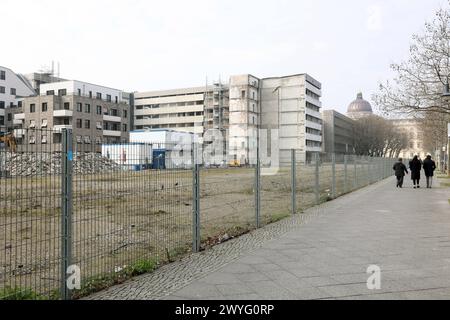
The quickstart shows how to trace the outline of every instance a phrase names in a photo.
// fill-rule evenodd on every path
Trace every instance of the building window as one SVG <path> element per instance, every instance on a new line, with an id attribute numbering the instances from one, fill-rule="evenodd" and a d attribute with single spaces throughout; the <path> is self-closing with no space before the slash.
<path id="1" fill-rule="evenodd" d="M 82 103 L 77 103 L 77 112 L 82 112 L 83 107 L 82 109 Z"/>
<path id="2" fill-rule="evenodd" d="M 0 70 L 0 80 L 6 80 L 6 72 L 2 70 L 1 72 Z"/>
<path id="3" fill-rule="evenodd" d="M 55 94 L 55 91 L 54 90 L 50 90 L 46 92 L 46 94 L 47 96 L 51 96 Z"/>
<path id="4" fill-rule="evenodd" d="M 70 108 L 70 103 L 69 102 L 65 102 L 64 104 L 64 108 L 65 110 L 69 110 Z"/>
<path id="5" fill-rule="evenodd" d="M 111 115 L 114 116 L 118 116 L 118 111 L 115 109 L 111 109 Z"/>
<path id="6" fill-rule="evenodd" d="M 47 135 L 42 135 L 41 139 L 41 143 L 44 144 L 48 143 L 47 142 Z"/>
<path id="7" fill-rule="evenodd" d="M 102 94 L 97 92 L 96 95 L 97 99 L 102 99 Z"/>
<path id="8" fill-rule="evenodd" d="M 0 125 L 3 125 L 1 126 L 5 125 L 5 121 L 3 116 L 0 116 Z"/>
<path id="9" fill-rule="evenodd" d="M 89 91 L 89 98 L 92 98 L 92 91 Z"/>
<path id="10" fill-rule="evenodd" d="M 76 128 L 82 128 L 82 119 L 76 119 Z"/>
<path id="11" fill-rule="evenodd" d="M 102 122 L 96 122 L 96 129 L 98 130 L 102 130 L 103 129 L 102 124 Z"/>
<path id="12" fill-rule="evenodd" d="M 42 119 L 41 124 L 41 128 L 47 128 L 48 124 L 47 119 Z"/>
<path id="13" fill-rule="evenodd" d="M 35 144 L 36 142 L 35 136 L 34 135 L 30 135 L 29 142 L 31 144 Z"/>
<path id="14" fill-rule="evenodd" d="M 0 86 L 0 93 L 4 94 L 5 92 L 5 87 L 4 86 Z"/>
<path id="15" fill-rule="evenodd" d="M 127 132 L 127 124 L 123 124 L 122 126 L 122 130 L 123 132 Z"/>
<path id="16" fill-rule="evenodd" d="M 47 103 L 42 103 L 42 112 L 47 112 L 48 108 L 48 107 Z"/>
<path id="17" fill-rule="evenodd" d="M 30 104 L 30 113 L 34 113 L 35 111 L 35 104 Z"/>
<path id="18" fill-rule="evenodd" d="M 79 145 L 80 144 L 83 142 L 82 136 L 76 136 L 76 141 Z"/>
<path id="19" fill-rule="evenodd" d="M 67 90 L 65 89 L 59 89 L 58 92 L 58 96 L 66 96 L 67 94 Z"/>
<path id="20" fill-rule="evenodd" d="M 101 106 L 97 106 L 96 109 L 96 113 L 97 115 L 101 115 L 102 113 L 102 107 Z"/>
<path id="21" fill-rule="evenodd" d="M 81 89 L 77 89 L 78 95 L 79 96 L 81 96 Z"/>
<path id="22" fill-rule="evenodd" d="M 118 96 L 115 96 L 115 102 L 117 105 L 118 101 Z"/>
<path id="23" fill-rule="evenodd" d="M 91 141 L 90 136 L 85 136 L 84 139 L 85 144 L 91 144 Z"/>
<path id="24" fill-rule="evenodd" d="M 244 90 L 242 90 L 241 93 L 241 98 L 244 99 L 245 99 L 246 95 L 246 91 Z"/>
<path id="25" fill-rule="evenodd" d="M 10 113 L 7 114 L 7 119 L 8 121 L 12 121 L 12 114 Z"/>
<path id="26" fill-rule="evenodd" d="M 91 112 L 90 108 L 90 104 L 85 104 L 85 113 L 90 113 Z"/>
<path id="27" fill-rule="evenodd" d="M 22 101 L 18 101 L 18 107 L 21 108 L 22 106 Z"/>
<path id="28" fill-rule="evenodd" d="M 16 88 L 10 88 L 10 94 L 14 96 L 16 96 Z"/>
<path id="29" fill-rule="evenodd" d="M 0 101 L 0 109 L 5 109 L 5 102 L 4 101 Z"/>
<path id="30" fill-rule="evenodd" d="M 112 100 L 111 99 L 111 95 L 107 95 L 106 97 L 108 98 L 106 98 L 107 102 L 111 102 Z"/>
<path id="31" fill-rule="evenodd" d="M 85 120 L 85 129 L 90 129 L 90 120 Z"/>
<path id="32" fill-rule="evenodd" d="M 123 110 L 123 117 L 126 118 L 127 118 L 127 110 Z"/>
<path id="33" fill-rule="evenodd" d="M 35 120 L 30 120 L 30 123 L 29 128 L 33 129 L 34 127 L 35 129 L 36 125 Z"/>

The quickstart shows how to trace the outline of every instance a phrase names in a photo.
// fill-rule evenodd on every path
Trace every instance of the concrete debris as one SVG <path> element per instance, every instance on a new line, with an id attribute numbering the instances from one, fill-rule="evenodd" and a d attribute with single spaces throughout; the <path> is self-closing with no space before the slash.
<path id="1" fill-rule="evenodd" d="M 0 170 L 7 173 L 9 177 L 26 176 L 55 175 L 61 174 L 61 153 L 3 153 L 2 156 L 7 158 L 0 159 Z M 104 157 L 100 154 L 96 153 L 75 153 L 73 157 L 73 174 L 86 174 L 105 173 L 113 171 L 118 171 L 122 170 L 120 165 L 109 159 Z"/>

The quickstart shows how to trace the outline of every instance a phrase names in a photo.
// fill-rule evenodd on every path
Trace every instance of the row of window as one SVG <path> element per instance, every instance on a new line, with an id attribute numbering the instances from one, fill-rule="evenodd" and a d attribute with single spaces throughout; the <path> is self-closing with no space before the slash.
<path id="1" fill-rule="evenodd" d="M 204 113 L 202 112 L 190 112 L 188 113 L 181 113 L 165 114 L 161 115 L 157 114 L 158 115 L 139 116 L 136 117 L 137 120 L 145 120 L 152 119 L 169 118 L 186 117 L 199 116 L 203 116 Z"/>
<path id="2" fill-rule="evenodd" d="M 120 110 L 114 109 L 108 110 L 108 108 L 107 107 L 97 106 L 96 109 L 96 114 L 99 115 L 109 115 L 121 117 L 121 113 Z M 81 103 L 77 103 L 76 110 L 78 112 L 92 113 L 91 112 L 91 105 L 89 104 L 85 104 L 83 109 L 83 104 Z M 43 112 L 47 112 L 48 110 L 48 104 L 46 103 L 42 103 L 41 106 L 41 111 Z M 34 104 L 30 104 L 29 108 L 29 112 L 31 113 L 35 113 L 36 111 L 36 105 Z M 70 110 L 70 103 L 66 101 L 63 105 L 63 109 L 66 110 Z M 123 118 L 127 118 L 128 114 L 127 110 L 123 110 Z"/>
<path id="3" fill-rule="evenodd" d="M 322 132 L 319 130 L 307 127 L 306 129 L 306 133 L 316 135 L 322 136 Z"/>
<path id="4" fill-rule="evenodd" d="M 6 88 L 4 86 L 0 86 L 0 94 L 5 94 L 6 92 Z M 14 88 L 10 88 L 10 95 L 16 96 L 16 89 Z"/>
<path id="5" fill-rule="evenodd" d="M 320 142 L 308 140 L 306 140 L 306 146 L 311 147 L 321 147 L 322 145 L 322 143 Z"/>
<path id="6" fill-rule="evenodd" d="M 96 122 L 96 129 L 99 130 L 106 130 L 119 131 L 122 129 L 123 132 L 127 132 L 128 127 L 127 124 L 122 124 L 122 127 L 120 127 L 120 124 L 111 124 L 107 122 L 101 123 L 103 122 Z M 83 119 L 76 119 L 76 128 L 80 129 L 84 128 L 85 129 L 90 129 L 91 127 L 91 121 L 85 119 L 84 122 L 84 127 L 83 124 Z M 41 119 L 41 123 L 40 128 L 47 128 L 48 126 L 48 120 L 46 119 Z M 30 120 L 29 126 L 30 130 L 36 128 L 36 121 L 34 120 Z M 66 122 L 63 124 L 67 125 L 70 123 Z"/>
<path id="7" fill-rule="evenodd" d="M 67 94 L 67 89 L 59 89 L 58 92 L 58 96 L 66 96 Z M 50 96 L 55 95 L 55 90 L 48 90 L 46 93 L 47 96 Z M 99 92 L 97 92 L 96 95 L 96 99 L 102 100 L 103 98 L 103 94 Z M 106 94 L 106 101 L 108 102 L 112 102 L 112 96 L 108 94 Z M 93 98 L 93 92 L 91 91 L 90 90 L 87 96 L 90 98 Z M 77 92 L 78 96 L 82 96 L 82 92 L 81 89 L 77 89 Z M 115 96 L 115 103 L 118 103 L 118 96 Z"/>
<path id="8" fill-rule="evenodd" d="M 314 117 L 310 115 L 306 115 L 306 120 L 311 122 L 316 123 L 321 125 L 322 124 L 322 120 L 318 118 Z"/>
<path id="9" fill-rule="evenodd" d="M 144 105 L 140 105 L 136 106 L 137 111 L 138 110 L 149 109 L 155 109 L 167 107 L 179 107 L 186 106 L 203 105 L 204 103 L 202 100 L 200 101 L 183 102 L 175 103 L 156 104 Z"/>
<path id="10" fill-rule="evenodd" d="M 87 144 L 91 144 L 91 140 L 92 141 L 90 136 L 76 136 L 76 143 L 79 144 L 83 144 L 81 143 Z M 36 144 L 37 140 L 35 136 L 34 135 L 30 135 L 28 139 L 28 143 L 31 144 Z M 47 144 L 48 142 L 48 140 L 47 135 L 41 135 L 40 143 L 43 144 Z M 100 145 L 101 143 L 102 145 L 102 138 L 100 137 L 96 137 L 95 139 L 95 143 Z"/>
<path id="11" fill-rule="evenodd" d="M 320 98 L 321 97 L 308 89 L 306 89 L 306 95 L 307 95 L 315 99 L 319 100 Z"/>

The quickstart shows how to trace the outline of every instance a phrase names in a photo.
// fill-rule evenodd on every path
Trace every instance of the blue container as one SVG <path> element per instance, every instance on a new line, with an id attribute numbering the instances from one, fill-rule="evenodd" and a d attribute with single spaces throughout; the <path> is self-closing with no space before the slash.
<path id="1" fill-rule="evenodd" d="M 166 151 L 161 149 L 155 149 L 154 151 L 153 149 L 153 154 L 152 169 L 157 170 L 162 170 L 166 169 Z"/>

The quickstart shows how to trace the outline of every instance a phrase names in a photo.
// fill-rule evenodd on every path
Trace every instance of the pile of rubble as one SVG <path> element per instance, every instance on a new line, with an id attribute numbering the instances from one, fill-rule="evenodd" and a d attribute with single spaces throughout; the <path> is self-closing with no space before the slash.
<path id="1" fill-rule="evenodd" d="M 0 171 L 7 173 L 7 175 L 13 177 L 20 176 L 61 175 L 61 161 L 62 157 L 61 153 L 2 153 L 0 161 Z M 109 159 L 104 157 L 100 154 L 96 153 L 75 153 L 73 156 L 73 174 L 86 174 L 103 173 L 121 170 L 121 166 Z"/>

